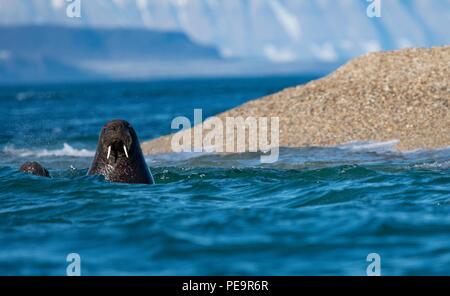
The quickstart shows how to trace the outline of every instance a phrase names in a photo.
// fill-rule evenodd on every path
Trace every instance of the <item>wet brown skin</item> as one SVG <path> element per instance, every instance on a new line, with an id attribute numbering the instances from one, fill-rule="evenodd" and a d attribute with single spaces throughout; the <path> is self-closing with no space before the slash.
<path id="1" fill-rule="evenodd" d="M 20 168 L 19 170 L 22 172 L 32 174 L 38 176 L 46 177 L 50 177 L 50 175 L 47 169 L 45 169 L 42 165 L 37 162 L 25 162 Z"/>
<path id="2" fill-rule="evenodd" d="M 154 180 L 144 158 L 136 132 L 128 122 L 123 120 L 114 120 L 107 123 L 101 130 L 95 156 L 87 175 L 103 175 L 105 179 L 112 182 L 136 184 L 154 184 Z M 110 156 L 108 160 L 108 153 L 108 147 L 111 147 Z M 125 145 L 129 156 L 127 157 L 124 150 Z"/>

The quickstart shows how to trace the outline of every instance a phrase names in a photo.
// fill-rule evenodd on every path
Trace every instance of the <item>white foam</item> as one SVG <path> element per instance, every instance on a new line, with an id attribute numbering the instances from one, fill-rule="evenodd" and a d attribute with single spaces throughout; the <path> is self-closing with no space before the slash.
<path id="1" fill-rule="evenodd" d="M 417 164 L 413 166 L 414 168 L 425 169 L 446 169 L 450 168 L 450 161 L 446 161 L 442 162 L 435 162 L 429 163 Z"/>
<path id="2" fill-rule="evenodd" d="M 337 146 L 339 148 L 344 149 L 348 149 L 352 151 L 358 151 L 379 152 L 397 152 L 396 146 L 399 142 L 399 140 L 389 140 L 391 141 L 377 142 L 366 142 L 356 141 L 350 142 Z"/>
<path id="3" fill-rule="evenodd" d="M 53 156 L 60 157 L 64 156 L 79 157 L 92 157 L 95 155 L 95 151 L 91 151 L 86 149 L 78 149 L 74 148 L 68 144 L 64 142 L 63 149 L 57 149 L 53 150 L 43 149 L 35 150 L 23 148 L 15 148 L 14 145 L 8 145 L 4 147 L 3 152 L 9 154 L 16 156 L 23 157 L 31 157 L 29 156 L 38 157 L 46 157 Z"/>
<path id="4" fill-rule="evenodd" d="M 26 92 L 21 92 L 17 93 L 16 98 L 18 101 L 22 101 L 33 98 L 35 95 L 36 94 L 32 91 L 24 91 Z"/>

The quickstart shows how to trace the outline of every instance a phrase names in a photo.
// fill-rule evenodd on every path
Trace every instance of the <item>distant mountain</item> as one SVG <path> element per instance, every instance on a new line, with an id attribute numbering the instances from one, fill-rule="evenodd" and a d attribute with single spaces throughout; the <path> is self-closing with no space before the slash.
<path id="1" fill-rule="evenodd" d="M 0 51 L 8 52 L 20 57 L 50 57 L 61 60 L 88 59 L 153 59 L 158 60 L 173 59 L 177 60 L 184 59 L 219 59 L 219 54 L 214 48 L 198 45 L 189 40 L 185 34 L 178 32 L 167 32 L 151 31 L 144 29 L 122 28 L 111 29 L 99 28 L 74 28 L 51 26 L 22 26 L 0 27 Z"/>
<path id="2" fill-rule="evenodd" d="M 450 44 L 450 0 L 381 0 L 381 18 L 369 18 L 366 14 L 367 7 L 370 3 L 365 0 L 181 0 L 100 0 L 90 1 L 82 0 L 81 19 L 66 17 L 66 0 L 0 0 L 0 24 L 8 25 L 25 24 L 62 24 L 71 26 L 96 27 L 132 27 L 183 32 L 196 43 L 205 44 L 218 48 L 223 57 L 263 58 L 275 62 L 310 61 L 333 62 L 342 61 L 369 51 L 401 48 Z"/>
<path id="3" fill-rule="evenodd" d="M 72 81 L 86 81 L 92 79 L 102 79 L 106 78 L 101 75 L 82 70 L 75 66 L 58 60 L 46 57 L 37 58 L 29 57 L 11 57 L 5 58 L 0 58 L 0 84 L 11 84 L 35 82 L 49 82 Z"/>
<path id="4" fill-rule="evenodd" d="M 95 67 L 107 64 L 113 65 L 126 62 L 143 63 L 143 62 L 157 64 L 164 68 L 164 63 L 169 64 L 191 61 L 215 61 L 220 60 L 219 53 L 213 48 L 196 44 L 189 40 L 184 33 L 152 31 L 146 29 L 126 28 L 118 28 L 114 29 L 78 27 L 38 26 L 25 25 L 17 26 L 0 27 L 0 82 L 23 81 L 47 81 L 101 78 L 107 77 L 108 72 L 96 71 Z M 116 73 L 123 72 L 128 69 L 118 69 Z"/>

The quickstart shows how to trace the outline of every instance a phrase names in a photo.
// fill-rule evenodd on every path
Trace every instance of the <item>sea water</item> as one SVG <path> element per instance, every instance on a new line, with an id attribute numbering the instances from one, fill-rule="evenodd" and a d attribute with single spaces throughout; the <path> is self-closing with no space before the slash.
<path id="1" fill-rule="evenodd" d="M 381 275 L 450 275 L 450 149 L 401 152 L 395 150 L 395 140 L 383 143 L 354 142 L 334 147 L 318 148 L 281 149 L 279 162 L 261 165 L 259 155 L 247 153 L 235 155 L 195 154 L 158 155 L 145 157 L 157 184 L 153 186 L 107 183 L 100 177 L 87 177 L 86 173 L 94 154 L 100 128 L 107 121 L 116 118 L 126 119 L 132 123 L 142 141 L 169 133 L 171 120 L 177 116 L 192 116 L 194 108 L 202 108 L 205 118 L 253 99 L 308 81 L 315 77 L 270 77 L 262 78 L 175 80 L 169 81 L 8 86 L 0 87 L 0 275 L 66 275 L 68 253 L 78 253 L 81 259 L 81 275 L 366 275 L 369 254 L 379 254 Z M 50 170 L 52 178 L 47 179 L 19 173 L 17 168 L 26 160 L 37 160 Z"/>

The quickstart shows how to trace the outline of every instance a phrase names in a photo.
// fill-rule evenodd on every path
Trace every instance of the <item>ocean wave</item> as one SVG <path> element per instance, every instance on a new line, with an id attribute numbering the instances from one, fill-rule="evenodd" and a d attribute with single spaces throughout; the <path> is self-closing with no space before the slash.
<path id="1" fill-rule="evenodd" d="M 450 152 L 450 147 L 435 149 L 424 149 L 412 151 L 403 151 L 396 149 L 397 140 L 393 140 L 382 142 L 370 142 L 356 141 L 334 146 L 320 147 L 281 147 L 279 151 L 279 159 L 271 165 L 265 164 L 264 167 L 287 169 L 294 169 L 312 165 L 327 166 L 339 165 L 345 163 L 353 163 L 357 164 L 379 162 L 394 161 L 408 165 L 420 165 L 426 168 L 436 167 L 446 169 L 450 164 L 448 156 Z M 150 166 L 179 166 L 196 167 L 200 166 L 205 167 L 253 167 L 261 165 L 260 160 L 261 153 L 217 153 L 205 152 L 199 153 L 189 152 L 191 153 L 171 153 L 147 155 L 146 159 Z"/>
<path id="2" fill-rule="evenodd" d="M 413 165 L 414 168 L 425 169 L 449 169 L 450 167 L 450 161 L 446 161 L 442 162 L 437 162 L 427 163 L 417 164 Z"/>
<path id="3" fill-rule="evenodd" d="M 16 100 L 19 101 L 24 101 L 33 98 L 36 94 L 35 92 L 31 91 L 26 91 L 22 92 L 18 92 L 16 96 Z"/>
<path id="4" fill-rule="evenodd" d="M 377 152 L 399 152 L 396 148 L 396 146 L 399 142 L 399 140 L 392 140 L 388 141 L 376 142 L 370 141 L 366 142 L 360 141 L 352 141 L 335 147 L 343 149 L 348 149 L 352 151 Z"/>
<path id="5" fill-rule="evenodd" d="M 91 151 L 86 149 L 77 149 L 73 147 L 67 143 L 64 143 L 62 149 L 57 149 L 53 150 L 43 149 L 35 150 L 24 148 L 17 148 L 13 145 L 8 145 L 4 147 L 3 152 L 12 155 L 22 157 L 31 157 L 29 156 L 38 157 L 51 157 L 49 156 L 60 157 L 66 156 L 75 157 L 92 157 L 95 155 L 95 151 Z"/>

